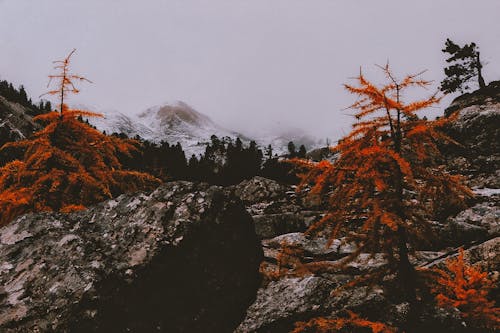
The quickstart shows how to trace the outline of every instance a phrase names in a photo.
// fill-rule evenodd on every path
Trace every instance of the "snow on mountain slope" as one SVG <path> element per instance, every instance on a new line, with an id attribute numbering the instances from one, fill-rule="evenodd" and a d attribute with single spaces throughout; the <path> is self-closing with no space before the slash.
<path id="1" fill-rule="evenodd" d="M 206 145 L 210 140 L 211 135 L 233 138 L 239 137 L 245 145 L 254 139 L 260 147 L 264 148 L 271 144 L 274 152 L 280 155 L 287 152 L 287 145 L 289 141 L 293 141 L 298 149 L 302 143 L 309 149 L 319 146 L 317 140 L 298 129 L 280 130 L 267 132 L 260 130 L 260 134 L 253 133 L 251 128 L 246 135 L 227 129 L 217 124 L 207 116 L 197 111 L 187 104 L 181 101 L 150 107 L 137 115 L 126 115 L 117 111 L 102 112 L 106 118 L 96 118 L 88 119 L 90 123 L 106 133 L 123 133 L 130 137 L 140 136 L 141 138 L 155 142 L 165 141 L 171 144 L 180 142 L 188 158 L 193 154 L 198 155 L 204 153 Z"/>
<path id="2" fill-rule="evenodd" d="M 141 123 L 134 117 L 128 116 L 118 111 L 113 110 L 109 111 L 103 112 L 104 118 L 92 118 L 88 119 L 90 123 L 99 129 L 99 130 L 104 131 L 108 134 L 117 133 L 123 133 L 130 137 L 134 137 L 139 136 L 142 138 L 151 140 L 154 136 L 154 132 L 149 128 Z"/>
<path id="3" fill-rule="evenodd" d="M 257 144 L 262 147 L 267 147 L 270 143 L 273 149 L 273 154 L 283 155 L 288 153 L 288 143 L 292 140 L 298 152 L 300 146 L 303 145 L 309 150 L 323 146 L 320 141 L 307 133 L 301 129 L 295 128 L 287 128 L 281 129 L 267 130 L 256 136 L 259 139 L 256 139 Z"/>
<path id="4" fill-rule="evenodd" d="M 151 107 L 137 115 L 126 115 L 118 111 L 110 111 L 102 112 L 105 118 L 89 118 L 89 122 L 100 130 L 109 134 L 114 133 L 123 133 L 130 137 L 139 136 L 144 139 L 155 142 L 165 141 L 171 144 L 175 144 L 180 142 L 188 158 L 193 154 L 198 155 L 204 152 L 206 144 L 209 142 L 212 135 L 216 135 L 220 137 L 228 136 L 233 138 L 238 137 L 245 141 L 250 141 L 242 135 L 226 129 L 216 124 L 207 116 L 195 110 L 184 102 L 179 101 L 174 103 Z"/>
<path id="5" fill-rule="evenodd" d="M 188 157 L 192 154 L 200 154 L 204 152 L 206 144 L 210 141 L 210 137 L 213 135 L 220 137 L 244 137 L 240 134 L 226 129 L 216 124 L 207 116 L 195 110 L 184 102 L 179 101 L 172 104 L 166 104 L 150 108 L 138 115 L 139 122 L 152 130 L 154 135 L 152 139 L 157 142 L 163 140 L 173 144 L 180 142 Z"/>

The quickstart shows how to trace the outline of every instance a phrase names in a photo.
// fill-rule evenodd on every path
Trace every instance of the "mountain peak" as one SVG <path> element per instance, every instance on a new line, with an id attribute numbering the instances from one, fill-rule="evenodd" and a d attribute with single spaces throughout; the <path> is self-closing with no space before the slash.
<path id="1" fill-rule="evenodd" d="M 147 126 L 161 130 L 176 128 L 181 125 L 185 125 L 199 127 L 206 127 L 204 126 L 216 127 L 215 123 L 207 116 L 197 111 L 186 103 L 181 101 L 177 101 L 173 103 L 167 103 L 149 108 L 138 115 L 140 121 L 144 123 Z"/>

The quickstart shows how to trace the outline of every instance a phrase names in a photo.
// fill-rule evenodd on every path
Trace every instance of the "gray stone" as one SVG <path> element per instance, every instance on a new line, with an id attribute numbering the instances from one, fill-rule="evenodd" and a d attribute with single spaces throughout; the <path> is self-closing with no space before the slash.
<path id="1" fill-rule="evenodd" d="M 253 300 L 260 282 L 258 267 L 262 259 L 262 251 L 253 229 L 252 221 L 240 200 L 217 187 L 186 182 L 174 182 L 163 185 L 150 194 L 124 195 L 81 212 L 66 215 L 55 213 L 24 215 L 0 230 L 0 332 L 231 332 L 243 318 L 246 309 Z"/>
<path id="2" fill-rule="evenodd" d="M 500 208 L 495 202 L 483 202 L 477 204 L 472 207 L 461 212 L 455 216 L 450 218 L 446 221 L 445 226 L 442 230 L 440 238 L 449 245 L 456 246 L 464 244 L 468 244 L 475 241 L 481 241 L 500 234 Z"/>
<path id="3" fill-rule="evenodd" d="M 235 186 L 234 187 L 235 192 L 238 197 L 246 204 L 252 204 L 262 202 L 267 202 L 275 200 L 284 197 L 287 187 L 278 183 L 278 182 L 262 177 L 257 176 L 247 180 L 246 180 Z"/>
<path id="4" fill-rule="evenodd" d="M 500 256 L 498 255 L 500 252 L 500 237 L 496 237 L 464 250 L 464 260 L 470 264 L 477 265 L 484 270 L 497 275 L 500 270 Z M 447 260 L 455 258 L 458 254 L 458 250 L 454 250 L 431 261 L 422 265 L 422 267 L 427 268 L 437 267 L 444 268 Z"/>
<path id="5" fill-rule="evenodd" d="M 309 276 L 302 278 L 287 278 L 272 282 L 266 287 L 259 290 L 255 303 L 251 305 L 247 312 L 247 316 L 234 333 L 267 332 L 271 333 L 288 332 L 293 327 L 293 323 L 302 319 L 317 315 L 324 314 L 331 312 L 331 307 L 332 297 L 329 295 L 336 284 L 320 277 Z"/>

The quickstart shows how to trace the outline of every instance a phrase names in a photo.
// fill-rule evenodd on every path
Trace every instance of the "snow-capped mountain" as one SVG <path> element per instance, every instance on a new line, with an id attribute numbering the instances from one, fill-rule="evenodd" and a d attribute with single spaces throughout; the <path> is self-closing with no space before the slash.
<path id="1" fill-rule="evenodd" d="M 255 140 L 260 147 L 264 148 L 271 144 L 273 148 L 273 153 L 280 155 L 287 152 L 287 145 L 289 141 L 293 141 L 298 149 L 301 144 L 305 145 L 307 149 L 318 147 L 318 141 L 299 129 L 278 130 L 256 134 L 250 130 L 244 135 L 235 131 L 229 130 L 217 124 L 207 116 L 199 112 L 184 102 L 179 101 L 152 107 L 136 115 L 126 115 L 118 111 L 110 111 L 102 112 L 106 118 L 94 118 L 88 119 L 90 123 L 106 133 L 123 133 L 130 137 L 138 136 L 144 139 L 155 142 L 165 141 L 171 144 L 180 142 L 187 156 L 202 154 L 212 135 L 223 137 L 239 138 L 247 145 L 251 140 Z"/>
<path id="2" fill-rule="evenodd" d="M 139 136 L 145 139 L 151 140 L 154 136 L 154 132 L 149 128 L 138 121 L 135 117 L 126 115 L 118 111 L 112 110 L 111 111 L 99 112 L 103 114 L 104 118 L 89 118 L 88 121 L 100 130 L 106 132 L 107 134 L 118 133 L 123 133 L 130 137 L 134 137 Z M 86 107 L 85 110 L 91 110 L 90 108 Z"/>
<path id="3" fill-rule="evenodd" d="M 207 116 L 195 110 L 187 104 L 180 101 L 174 103 L 161 105 L 152 107 L 136 115 L 126 115 L 118 111 L 109 111 L 103 112 L 105 118 L 94 118 L 88 119 L 91 124 L 95 126 L 100 130 L 109 134 L 114 133 L 123 133 L 130 137 L 138 136 L 144 139 L 156 142 L 165 141 L 171 144 L 175 144 L 179 141 L 188 157 L 192 154 L 198 155 L 204 152 L 206 144 L 209 142 L 212 135 L 216 135 L 220 137 L 228 136 L 233 138 L 238 137 L 245 141 L 250 141 L 246 137 L 236 132 L 228 130 L 216 124 Z"/>
<path id="4" fill-rule="evenodd" d="M 156 142 L 164 140 L 170 143 L 180 142 L 186 153 L 186 155 L 203 153 L 207 142 L 209 142 L 212 135 L 220 137 L 228 136 L 233 138 L 238 137 L 245 139 L 244 136 L 236 132 L 228 130 L 216 124 L 207 116 L 195 110 L 184 102 L 179 101 L 173 104 L 166 104 L 150 108 L 139 114 L 137 118 L 141 124 L 151 129 L 154 134 L 151 139 Z"/>

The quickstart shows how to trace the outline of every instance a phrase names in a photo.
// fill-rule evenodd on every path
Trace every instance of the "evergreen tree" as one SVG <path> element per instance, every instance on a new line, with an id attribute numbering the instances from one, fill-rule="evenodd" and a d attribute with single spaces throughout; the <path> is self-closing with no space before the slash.
<path id="1" fill-rule="evenodd" d="M 455 43 L 448 38 L 445 43 L 445 48 L 441 51 L 450 55 L 445 61 L 452 64 L 444 69 L 446 77 L 441 83 L 440 89 L 445 93 L 452 93 L 458 90 L 462 94 L 470 88 L 467 83 L 476 77 L 480 88 L 484 88 L 486 85 L 482 73 L 482 69 L 483 65 L 480 60 L 480 53 L 475 43 L 466 44 L 462 47 Z"/>
<path id="2" fill-rule="evenodd" d="M 270 143 L 266 149 L 265 154 L 267 158 L 267 159 L 271 159 L 273 156 L 273 150 L 271 145 Z"/>
<path id="3" fill-rule="evenodd" d="M 63 100 L 68 93 L 77 91 L 72 80 L 81 76 L 69 74 L 68 65 L 74 50 L 63 61 L 57 62 L 60 73 L 51 77 L 59 79 L 58 88 L 55 92 L 60 98 L 60 112 L 51 112 L 35 117 L 35 120 L 42 122 L 46 127 L 34 134 L 33 138 L 7 144 L 0 148 L 0 153 L 13 157 L 21 156 L 19 159 L 12 159 L 0 169 L 0 225 L 6 224 L 17 216 L 30 211 L 58 211 L 67 212 L 83 209 L 87 206 L 126 192 L 141 189 L 151 189 L 159 185 L 159 180 L 148 174 L 124 169 L 120 159 L 120 155 L 130 155 L 136 148 L 136 142 L 107 136 L 78 120 L 79 116 L 98 117 L 102 115 L 87 111 L 70 109 Z M 15 155 L 9 152 L 18 150 Z"/>
<path id="4" fill-rule="evenodd" d="M 294 143 L 292 142 L 294 141 L 290 141 L 287 146 L 288 150 L 288 156 L 289 158 L 293 158 L 296 157 L 296 148 Z"/>
<path id="5" fill-rule="evenodd" d="M 299 152 L 297 153 L 297 157 L 300 158 L 304 158 L 306 157 L 306 153 L 307 153 L 306 149 L 304 145 L 301 145 L 299 148 Z"/>
<path id="6" fill-rule="evenodd" d="M 411 87 L 427 87 L 431 82 L 419 79 L 418 75 L 410 75 L 401 80 L 395 78 L 387 65 L 382 68 L 388 80 L 387 84 L 378 86 L 366 80 L 362 73 L 356 78 L 358 85 L 344 85 L 348 91 L 358 96 L 358 100 L 351 106 L 360 121 L 355 123 L 351 132 L 334 149 L 340 156 L 333 164 L 326 160 L 316 163 L 300 160 L 295 161 L 299 165 L 310 170 L 304 174 L 302 185 L 314 185 L 310 193 L 328 196 L 330 206 L 329 213 L 309 229 L 310 234 L 327 229 L 330 233 L 330 240 L 343 236 L 357 244 L 357 251 L 344 259 L 344 264 L 355 259 L 362 253 L 383 253 L 388 265 L 357 281 L 380 281 L 385 276 L 395 275 L 400 294 L 410 304 L 412 321 L 418 314 L 417 295 L 418 279 L 417 272 L 409 258 L 420 242 L 427 240 L 432 234 L 430 222 L 441 207 L 452 204 L 464 208 L 464 200 L 472 196 L 472 192 L 462 184 L 459 176 L 450 175 L 438 162 L 439 152 L 436 141 L 453 141 L 439 130 L 450 118 L 428 121 L 415 117 L 415 113 L 437 103 L 439 99 L 433 96 L 423 100 L 404 102 L 402 98 L 404 91 Z"/>
<path id="7" fill-rule="evenodd" d="M 32 104 L 30 103 L 29 103 L 27 94 L 25 89 L 23 85 L 22 84 L 19 88 L 19 103 L 23 105 L 28 104 Z"/>

